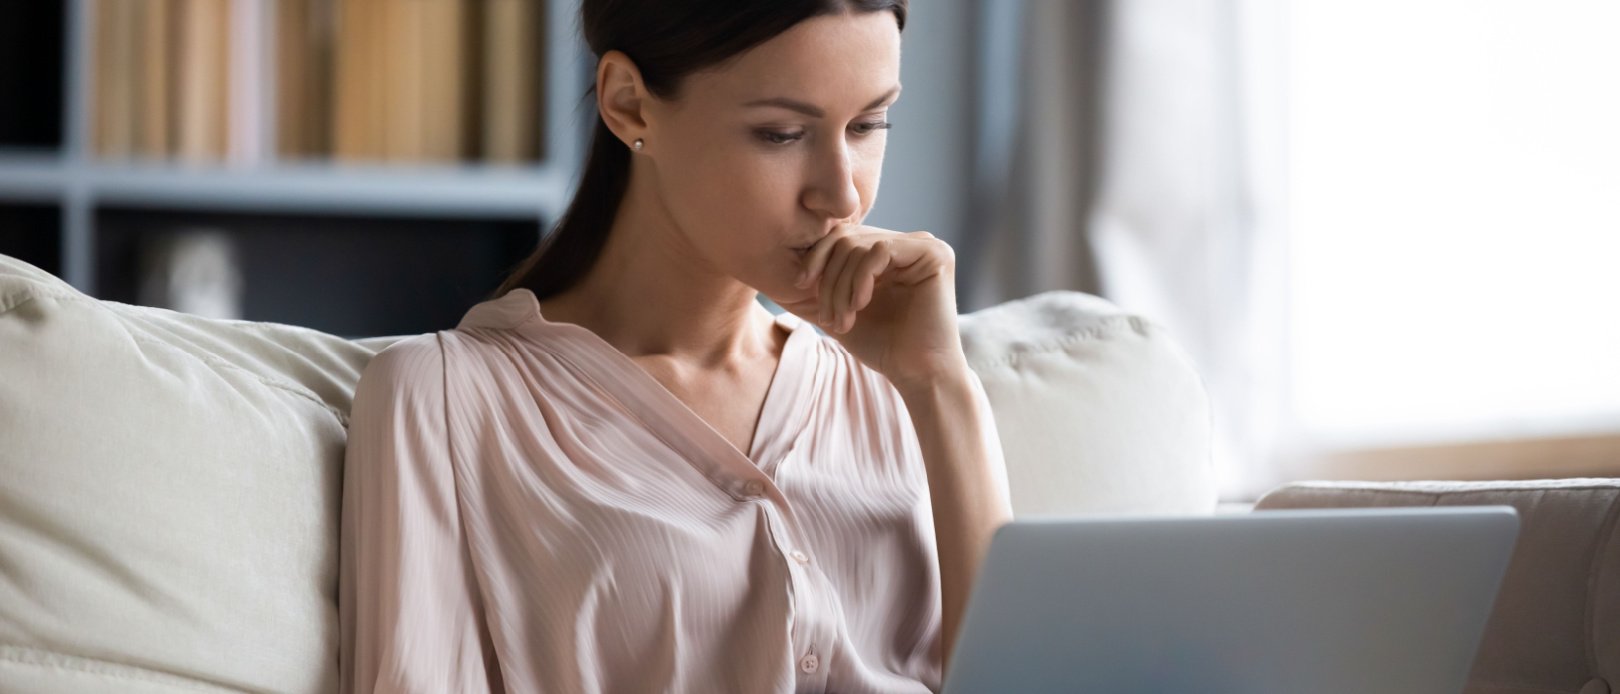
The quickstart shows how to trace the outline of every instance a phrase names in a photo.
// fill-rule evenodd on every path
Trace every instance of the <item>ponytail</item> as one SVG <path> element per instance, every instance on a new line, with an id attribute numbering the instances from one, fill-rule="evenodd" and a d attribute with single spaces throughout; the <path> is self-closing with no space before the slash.
<path id="1" fill-rule="evenodd" d="M 630 170 L 630 152 L 598 117 L 593 133 L 580 184 L 569 206 L 553 230 L 529 256 L 524 259 L 495 292 L 495 298 L 517 288 L 527 288 L 542 300 L 563 292 L 581 280 L 594 265 L 606 244 L 608 233 L 627 187 Z"/>

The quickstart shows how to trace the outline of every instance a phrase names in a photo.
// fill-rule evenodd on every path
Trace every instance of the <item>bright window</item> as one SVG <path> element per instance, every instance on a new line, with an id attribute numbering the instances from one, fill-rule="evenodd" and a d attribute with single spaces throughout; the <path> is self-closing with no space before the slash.
<path id="1" fill-rule="evenodd" d="M 1304 0 L 1291 4 L 1289 100 L 1294 412 L 1312 439 L 1357 446 L 1432 441 L 1620 431 L 1620 39 L 1620 3 L 1609 0 L 1369 0 Z"/>

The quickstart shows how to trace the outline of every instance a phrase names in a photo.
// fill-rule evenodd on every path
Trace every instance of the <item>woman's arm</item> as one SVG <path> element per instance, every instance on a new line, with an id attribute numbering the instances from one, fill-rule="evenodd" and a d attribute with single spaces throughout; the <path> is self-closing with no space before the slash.
<path id="1" fill-rule="evenodd" d="M 345 461 L 339 554 L 340 692 L 359 694 L 408 693 L 487 694 L 503 690 L 501 674 L 487 627 L 457 502 L 447 442 L 443 354 L 434 334 L 405 339 L 376 356 L 364 370 L 353 402 Z"/>
<path id="2" fill-rule="evenodd" d="M 972 584 L 995 529 L 1012 519 L 999 440 L 988 404 L 971 371 L 964 365 L 960 370 L 924 384 L 901 387 L 900 392 L 912 420 L 924 458 L 932 505 L 940 567 L 942 602 L 942 667 L 946 668 L 961 625 Z"/>
<path id="3" fill-rule="evenodd" d="M 919 439 L 929 483 L 941 577 L 943 646 L 942 663 L 950 658 L 975 574 L 996 529 L 1012 518 L 1001 451 L 988 401 L 977 378 L 967 364 L 960 338 L 955 297 L 955 255 L 948 244 L 926 232 L 903 233 L 846 223 L 816 243 L 807 254 L 796 286 L 813 292 L 799 297 L 771 297 L 783 308 L 822 326 L 854 356 L 889 379 L 900 393 Z"/>

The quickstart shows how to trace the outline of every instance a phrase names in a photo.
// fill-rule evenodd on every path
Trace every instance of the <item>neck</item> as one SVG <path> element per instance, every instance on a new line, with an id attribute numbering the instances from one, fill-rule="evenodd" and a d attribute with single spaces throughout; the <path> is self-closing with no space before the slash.
<path id="1" fill-rule="evenodd" d="M 771 314 L 757 302 L 757 291 L 708 265 L 677 230 L 659 205 L 647 203 L 655 196 L 640 194 L 632 186 L 614 221 L 602 253 L 586 276 L 575 286 L 542 302 L 542 311 L 547 321 L 575 323 L 588 329 L 628 356 L 667 356 L 704 365 L 734 364 L 774 354 Z"/>

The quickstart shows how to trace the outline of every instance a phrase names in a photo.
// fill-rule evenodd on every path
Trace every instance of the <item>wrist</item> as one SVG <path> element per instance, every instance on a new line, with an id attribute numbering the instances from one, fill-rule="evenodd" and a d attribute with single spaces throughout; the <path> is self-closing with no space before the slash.
<path id="1" fill-rule="evenodd" d="M 964 357 L 951 363 L 944 364 L 912 374 L 890 378 L 904 400 L 909 402 L 921 399 L 934 399 L 941 395 L 971 392 L 971 370 Z"/>

